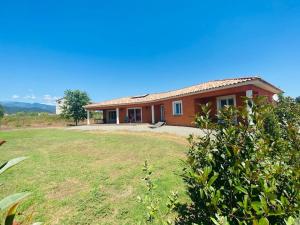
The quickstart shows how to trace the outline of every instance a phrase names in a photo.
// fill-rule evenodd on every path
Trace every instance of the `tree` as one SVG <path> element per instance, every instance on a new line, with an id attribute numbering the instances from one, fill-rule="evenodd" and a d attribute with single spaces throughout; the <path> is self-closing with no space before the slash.
<path id="1" fill-rule="evenodd" d="M 65 93 L 64 99 L 64 103 L 62 107 L 62 116 L 63 116 L 68 119 L 73 119 L 77 127 L 79 121 L 86 119 L 87 115 L 86 110 L 82 107 L 90 103 L 90 99 L 87 93 L 79 90 L 66 90 Z"/>
<path id="2" fill-rule="evenodd" d="M 4 116 L 4 108 L 1 104 L 0 107 L 0 127 L 1 125 L 1 120 Z"/>
<path id="3" fill-rule="evenodd" d="M 177 207 L 179 213 L 178 224 L 232 225 L 247 224 L 261 225 L 268 224 L 288 224 L 299 215 L 299 206 L 300 196 L 299 192 L 300 178 L 299 168 L 300 156 L 300 141 L 298 112 L 293 100 L 282 97 L 277 105 L 268 104 L 260 99 L 255 99 L 252 109 L 252 115 L 247 112 L 246 107 L 239 109 L 232 107 L 227 107 L 218 114 L 219 124 L 214 124 L 210 118 L 210 106 L 202 106 L 202 114 L 196 117 L 197 126 L 204 129 L 205 135 L 201 137 L 189 136 L 190 146 L 183 175 L 190 201 Z M 286 108 L 294 112 L 284 112 Z M 249 117 L 253 123 L 248 123 Z"/>
<path id="4" fill-rule="evenodd" d="M 300 103 L 300 96 L 297 96 L 299 97 L 295 97 L 297 98 L 295 99 L 297 103 Z"/>

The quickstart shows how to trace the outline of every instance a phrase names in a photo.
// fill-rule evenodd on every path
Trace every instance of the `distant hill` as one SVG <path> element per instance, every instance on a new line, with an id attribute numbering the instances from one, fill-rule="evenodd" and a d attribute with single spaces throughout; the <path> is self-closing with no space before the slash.
<path id="1" fill-rule="evenodd" d="M 4 102 L 0 102 L 0 104 L 4 107 L 5 113 L 12 114 L 19 112 L 42 112 L 55 113 L 55 106 L 51 105 L 36 103 L 15 102 L 10 101 L 2 101 Z"/>

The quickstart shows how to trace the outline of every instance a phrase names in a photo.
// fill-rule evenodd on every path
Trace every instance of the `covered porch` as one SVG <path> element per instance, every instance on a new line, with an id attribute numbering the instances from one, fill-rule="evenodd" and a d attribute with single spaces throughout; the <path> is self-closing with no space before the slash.
<path id="1" fill-rule="evenodd" d="M 114 108 L 112 107 L 102 108 L 86 109 L 87 113 L 87 125 L 96 124 L 116 124 L 125 123 L 132 124 L 151 123 L 153 124 L 160 121 L 165 121 L 165 109 L 164 104 L 144 104 L 142 105 L 134 105 L 122 106 Z M 98 112 L 101 116 L 101 118 L 94 119 L 94 112 Z"/>

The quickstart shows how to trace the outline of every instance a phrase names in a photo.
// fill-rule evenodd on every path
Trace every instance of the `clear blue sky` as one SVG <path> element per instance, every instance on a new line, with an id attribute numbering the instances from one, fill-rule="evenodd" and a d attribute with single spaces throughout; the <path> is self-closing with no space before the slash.
<path id="1" fill-rule="evenodd" d="M 89 1 L 64 0 L 28 1 L 0 1 L 0 100 L 13 100 L 33 102 L 53 102 L 54 98 L 62 96 L 65 89 L 80 89 L 88 92 L 93 101 L 99 101 L 116 97 L 162 91 L 179 88 L 209 80 L 257 74 L 286 91 L 287 95 L 296 96 L 300 95 L 300 0 L 258 0 L 188 1 L 165 0 Z"/>

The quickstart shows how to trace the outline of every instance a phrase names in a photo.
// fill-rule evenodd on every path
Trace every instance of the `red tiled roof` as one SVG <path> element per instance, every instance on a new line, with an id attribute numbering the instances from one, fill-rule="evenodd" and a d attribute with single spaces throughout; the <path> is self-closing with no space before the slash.
<path id="1" fill-rule="evenodd" d="M 271 86 L 281 92 L 281 90 L 268 83 L 260 78 L 256 76 L 250 77 L 233 78 L 229 79 L 217 80 L 207 82 L 176 90 L 166 92 L 150 94 L 138 96 L 125 97 L 106 101 L 101 102 L 87 105 L 86 104 L 85 108 L 91 108 L 107 106 L 125 105 L 130 104 L 148 103 L 170 98 L 180 97 L 181 96 L 195 94 L 201 92 L 208 91 L 229 86 L 234 86 L 243 83 L 255 80 L 259 80 Z"/>

